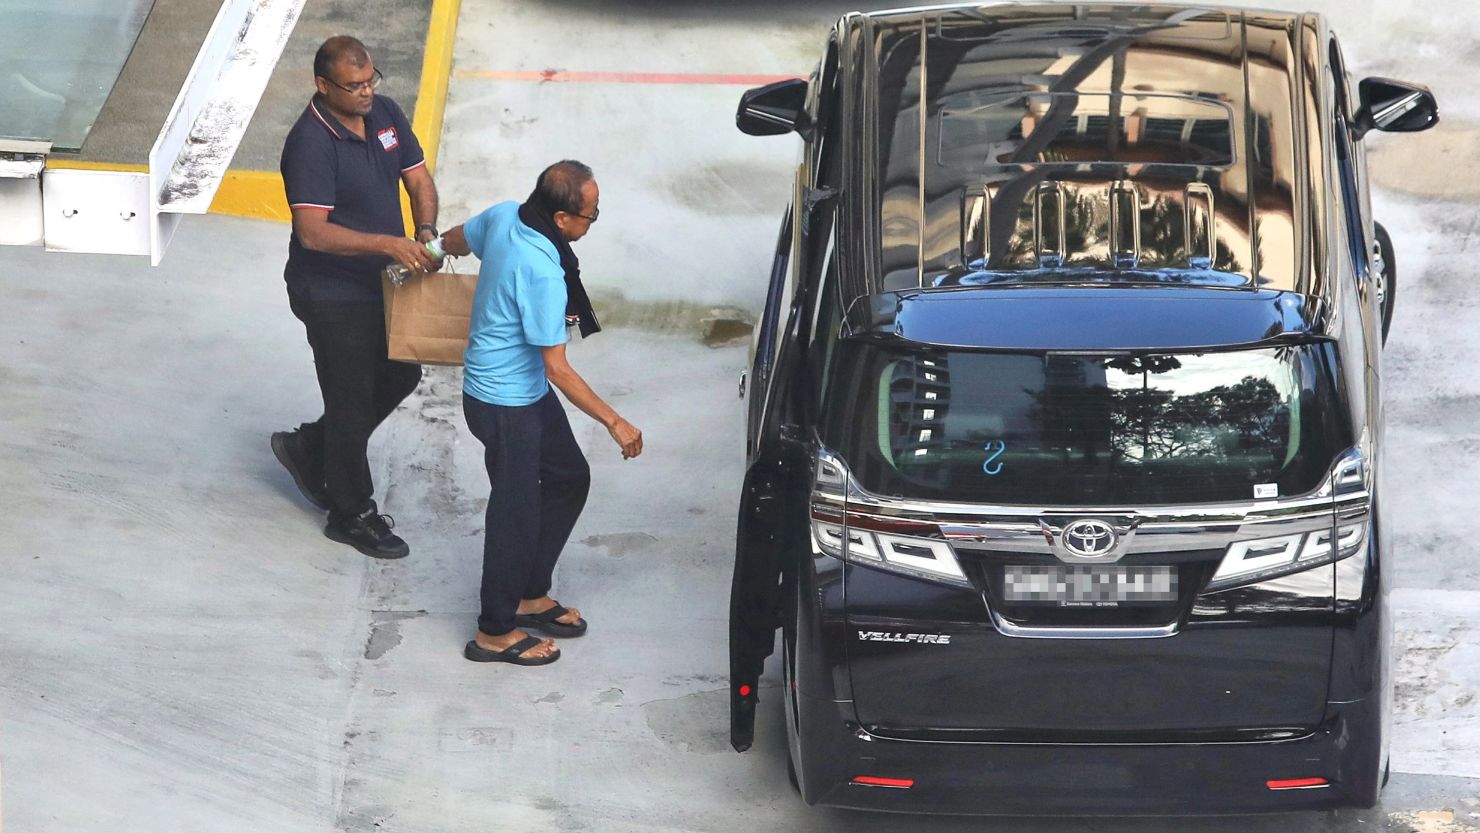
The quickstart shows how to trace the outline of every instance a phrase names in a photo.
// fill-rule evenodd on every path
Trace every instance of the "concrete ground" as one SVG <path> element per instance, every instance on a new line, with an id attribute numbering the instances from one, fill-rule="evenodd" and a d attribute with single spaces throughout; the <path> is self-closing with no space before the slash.
<path id="1" fill-rule="evenodd" d="M 742 445 L 736 385 L 746 349 L 701 344 L 700 319 L 755 311 L 796 145 L 787 139 L 746 139 L 731 128 L 738 87 L 714 83 L 637 84 L 623 73 L 806 73 L 837 4 L 732 3 L 464 0 L 439 174 L 445 226 L 497 199 L 522 198 L 543 162 L 572 155 L 592 163 L 603 185 L 602 220 L 578 250 L 608 319 L 629 322 L 572 348 L 572 362 L 646 434 L 645 455 L 625 463 L 595 423 L 572 414 L 593 468 L 593 495 L 558 571 L 556 595 L 587 612 L 593 630 L 547 669 L 475 666 L 459 656 L 473 630 L 486 486 L 479 447 L 461 421 L 457 369 L 429 369 L 419 392 L 378 431 L 371 450 L 380 501 L 414 549 L 404 562 L 374 562 L 321 536 L 322 517 L 300 498 L 267 449 L 267 434 L 318 414 L 309 351 L 281 293 L 285 226 L 221 217 L 188 218 L 159 269 L 132 260 L 9 249 L 0 318 L 0 738 L 5 824 L 26 833 L 113 831 L 790 831 L 1480 831 L 1480 578 L 1469 519 L 1480 493 L 1480 378 L 1464 370 L 1480 338 L 1480 295 L 1467 260 L 1480 243 L 1477 171 L 1469 162 L 1480 106 L 1465 84 L 1480 68 L 1470 43 L 1480 12 L 1455 2 L 1410 8 L 1360 0 L 1308 4 L 1333 16 L 1354 70 L 1433 84 L 1446 122 L 1427 135 L 1373 137 L 1374 205 L 1399 245 L 1399 303 L 1383 370 L 1388 408 L 1389 521 L 1396 527 L 1393 779 L 1376 810 L 1249 819 L 1037 821 L 887 817 L 804 807 L 787 786 L 780 706 L 766 699 L 755 749 L 738 756 L 726 745 L 726 608 Z M 615 73 L 604 82 L 529 82 L 520 72 L 551 69 Z"/>

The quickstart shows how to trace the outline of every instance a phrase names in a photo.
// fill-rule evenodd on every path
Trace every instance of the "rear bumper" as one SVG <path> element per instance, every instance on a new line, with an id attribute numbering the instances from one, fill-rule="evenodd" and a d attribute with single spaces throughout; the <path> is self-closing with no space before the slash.
<path id="1" fill-rule="evenodd" d="M 1025 816 L 1117 815 L 1233 815 L 1373 806 L 1380 786 L 1380 732 L 1371 700 L 1332 706 L 1333 717 L 1324 728 L 1300 739 L 1275 742 L 1140 745 L 983 744 L 893 740 L 879 737 L 841 720 L 804 722 L 798 737 L 799 775 L 804 799 L 810 804 L 893 812 Z M 1270 790 L 1267 780 L 1324 777 L 1331 785 L 1314 789 Z M 856 775 L 915 781 L 908 789 L 851 784 Z M 804 715 L 839 714 L 837 703 L 799 704 Z"/>

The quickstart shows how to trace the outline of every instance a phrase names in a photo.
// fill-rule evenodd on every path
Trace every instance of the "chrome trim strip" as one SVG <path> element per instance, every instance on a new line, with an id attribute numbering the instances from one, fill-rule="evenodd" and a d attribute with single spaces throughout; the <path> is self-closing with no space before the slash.
<path id="1" fill-rule="evenodd" d="M 1279 517 L 1236 517 L 1201 523 L 1163 522 L 1130 514 L 1125 516 L 1133 523 L 1134 534 L 1123 536 L 1122 554 L 1136 554 L 1221 549 L 1237 540 L 1265 537 L 1275 534 L 1300 532 L 1329 527 L 1332 522 L 1332 507 L 1328 503 L 1313 510 Z M 886 514 L 862 511 L 850 506 L 850 514 L 884 521 L 906 519 L 937 523 L 946 539 L 964 550 L 985 549 L 1007 552 L 1046 554 L 1055 552 L 1039 523 L 1040 519 L 1062 522 L 1075 518 L 1072 514 L 1043 515 L 1039 519 L 989 520 L 965 520 L 941 517 L 930 512 Z M 1112 513 L 1085 512 L 1080 517 L 1093 517 Z M 828 501 L 828 505 L 842 513 L 842 504 Z"/>
<path id="2" fill-rule="evenodd" d="M 1004 636 L 1016 638 L 1055 639 L 1140 639 L 1173 637 L 1179 630 L 1179 623 L 1156 627 L 1068 627 L 1064 626 L 1042 627 L 1027 627 L 1015 625 L 1005 619 L 984 601 L 984 605 L 988 608 L 995 628 Z"/>
<path id="3" fill-rule="evenodd" d="M 1141 229 L 1140 195 L 1133 180 L 1117 180 L 1110 185 L 1110 209 L 1109 214 L 1111 257 L 1111 265 L 1116 268 L 1136 268 L 1140 259 Z"/>
<path id="4" fill-rule="evenodd" d="M 935 516 L 956 515 L 971 517 L 996 516 L 1031 518 L 1046 515 L 1069 517 L 1123 515 L 1145 518 L 1147 523 L 1159 520 L 1189 523 L 1224 522 L 1271 519 L 1306 511 L 1330 511 L 1333 499 L 1329 494 L 1324 496 L 1310 495 L 1293 498 L 1241 503 L 1211 504 L 1161 505 L 1141 507 L 1102 505 L 998 505 L 892 498 L 875 495 L 860 487 L 850 475 L 848 500 L 850 504 L 870 506 L 878 509 Z"/>
<path id="5" fill-rule="evenodd" d="M 1286 738 L 1235 740 L 1212 740 L 1200 739 L 1185 741 L 1153 741 L 1147 742 L 1094 740 L 1081 742 L 1067 741 L 1048 741 L 1029 743 L 1018 740 L 971 740 L 940 738 L 921 738 L 901 737 L 887 734 L 888 729 L 871 731 L 862 727 L 858 727 L 854 736 L 861 741 L 884 741 L 897 743 L 983 746 L 1041 746 L 1064 747 L 1097 746 L 1120 747 L 1164 747 L 1270 745 L 1307 742 L 1318 735 L 1317 730 L 1302 729 L 1300 734 Z"/>
<path id="6" fill-rule="evenodd" d="M 929 155 L 927 151 L 929 112 L 927 97 L 929 90 L 929 62 L 928 58 L 929 28 L 923 14 L 920 21 L 920 37 L 918 67 L 919 84 L 918 95 L 918 135 L 917 156 L 918 195 L 917 250 L 917 287 L 925 288 L 925 225 L 924 218 L 928 217 L 926 187 Z"/>
<path id="7" fill-rule="evenodd" d="M 847 473 L 846 495 L 813 491 L 815 495 L 879 510 L 885 515 L 904 513 L 940 518 L 954 515 L 976 520 L 986 516 L 1021 518 L 1020 523 L 1034 523 L 1042 516 L 1076 517 L 1118 515 L 1141 519 L 1141 525 L 1156 523 L 1239 523 L 1279 519 L 1303 513 L 1329 512 L 1334 504 L 1359 503 L 1370 500 L 1370 490 L 1364 490 L 1333 496 L 1335 474 L 1329 474 L 1318 488 L 1307 494 L 1266 500 L 1252 500 L 1233 503 L 1179 504 L 1139 506 L 1125 505 L 1012 505 L 920 500 L 889 497 L 870 492 L 859 484 L 842 458 L 832 451 L 820 449 L 817 454 Z"/>
<path id="8" fill-rule="evenodd" d="M 1064 263 L 1066 252 L 1066 231 L 1065 227 L 1066 205 L 1063 184 L 1057 181 L 1044 181 L 1035 186 L 1033 200 L 1033 219 L 1034 252 L 1039 268 L 1057 268 Z M 1048 230 L 1050 234 L 1044 233 L 1051 220 L 1052 226 Z"/>
<path id="9" fill-rule="evenodd" d="M 1206 183 L 1190 183 L 1186 186 L 1183 205 L 1184 215 L 1184 243 L 1189 266 L 1193 268 L 1211 268 L 1215 259 L 1217 235 L 1215 220 L 1213 191 Z M 1198 233 L 1206 235 L 1205 243 L 1201 250 L 1195 249 Z"/>

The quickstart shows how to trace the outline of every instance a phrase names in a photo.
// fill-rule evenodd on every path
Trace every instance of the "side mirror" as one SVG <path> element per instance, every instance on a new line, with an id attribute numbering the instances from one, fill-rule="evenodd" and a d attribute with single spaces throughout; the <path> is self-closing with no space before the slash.
<path id="1" fill-rule="evenodd" d="M 1354 116 L 1355 128 L 1359 138 L 1372 129 L 1390 132 L 1415 132 L 1425 130 L 1438 123 L 1439 115 L 1437 102 L 1430 90 L 1423 86 L 1382 78 L 1373 77 L 1362 80 L 1359 85 L 1360 108 Z"/>
<path id="2" fill-rule="evenodd" d="M 795 131 L 805 138 L 810 127 L 805 105 L 808 83 L 805 79 L 796 78 L 776 82 L 749 90 L 742 95 L 736 116 L 737 127 L 744 133 L 757 136 L 770 135 L 781 135 Z"/>

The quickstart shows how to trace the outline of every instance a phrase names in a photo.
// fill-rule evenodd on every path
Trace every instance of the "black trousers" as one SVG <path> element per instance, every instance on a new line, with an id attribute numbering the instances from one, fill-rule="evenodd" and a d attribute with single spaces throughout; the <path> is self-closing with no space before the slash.
<path id="1" fill-rule="evenodd" d="M 590 483 L 590 469 L 573 435 L 562 404 L 552 388 L 538 403 L 518 407 L 493 405 L 464 394 L 464 414 L 470 430 L 485 446 L 485 461 L 491 488 L 487 512 L 478 629 L 489 636 L 500 636 L 513 629 L 519 600 L 541 598 L 550 592 L 555 564 L 586 502 Z"/>
<path id="2" fill-rule="evenodd" d="M 330 517 L 357 515 L 371 507 L 374 490 L 366 449 L 373 430 L 419 385 L 421 366 L 388 360 L 383 306 L 378 303 L 331 304 L 298 298 L 289 292 L 290 306 L 295 316 L 303 322 L 313 355 L 324 406 L 322 417 L 299 428 L 311 466 L 321 463 L 323 484 L 331 505 Z"/>

